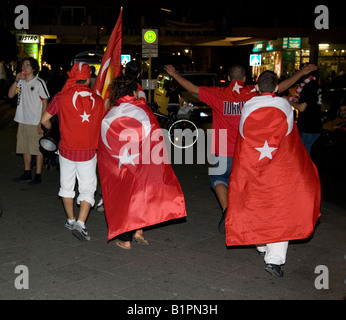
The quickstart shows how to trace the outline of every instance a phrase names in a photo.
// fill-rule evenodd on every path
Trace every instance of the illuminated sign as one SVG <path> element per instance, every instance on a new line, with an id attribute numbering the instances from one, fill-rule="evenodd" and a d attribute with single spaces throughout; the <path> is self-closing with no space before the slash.
<path id="1" fill-rule="evenodd" d="M 264 49 L 264 47 L 265 43 L 261 42 L 257 43 L 255 43 L 253 48 L 253 52 L 257 52 L 265 50 Z"/>
<path id="2" fill-rule="evenodd" d="M 158 57 L 158 29 L 142 29 L 142 58 Z"/>
<path id="3" fill-rule="evenodd" d="M 262 61 L 261 57 L 262 58 L 260 54 L 251 54 L 250 57 L 250 66 L 260 66 L 261 64 L 261 59 Z"/>
<path id="4" fill-rule="evenodd" d="M 300 49 L 301 47 L 301 38 L 296 38 L 286 37 L 284 38 L 283 39 L 283 44 L 282 48 L 285 49 Z"/>
<path id="5" fill-rule="evenodd" d="M 144 37 L 143 37 L 145 42 L 151 44 L 155 43 L 156 39 L 157 39 L 157 35 L 156 35 L 155 31 L 151 30 L 149 30 L 145 32 Z"/>
<path id="6" fill-rule="evenodd" d="M 23 34 L 16 34 L 16 39 L 18 43 L 40 43 L 40 37 L 39 35 Z"/>
<path id="7" fill-rule="evenodd" d="M 127 63 L 131 61 L 131 55 L 121 55 L 121 65 L 126 65 Z"/>

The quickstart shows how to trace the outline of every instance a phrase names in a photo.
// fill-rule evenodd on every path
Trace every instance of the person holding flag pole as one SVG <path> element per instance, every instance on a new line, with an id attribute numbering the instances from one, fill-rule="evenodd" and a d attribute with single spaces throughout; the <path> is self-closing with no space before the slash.
<path id="1" fill-rule="evenodd" d="M 117 79 L 121 74 L 122 21 L 123 8 L 122 7 L 119 17 L 108 42 L 106 51 L 101 64 L 100 70 L 92 90 L 104 98 L 106 107 L 108 110 L 102 122 L 101 135 L 98 152 L 98 167 L 102 192 L 102 197 L 108 225 L 108 235 L 106 239 L 110 240 L 120 235 L 125 234 L 116 240 L 116 244 L 125 250 L 131 248 L 131 242 L 133 231 L 136 242 L 146 246 L 148 242 L 143 235 L 143 227 L 155 224 L 172 219 L 186 216 L 185 201 L 179 183 L 174 174 L 173 170 L 169 164 L 156 165 L 150 164 L 132 166 L 133 155 L 126 153 L 120 154 L 120 150 L 116 152 L 120 145 L 115 143 L 120 139 L 113 130 L 132 128 L 133 122 L 128 120 L 131 115 L 141 121 L 142 117 L 150 122 L 150 128 L 159 128 L 156 118 L 146 104 L 143 98 L 137 96 L 139 87 L 133 76 L 130 81 L 116 82 L 113 86 L 113 96 L 108 88 L 113 78 Z M 128 112 L 127 117 L 119 117 L 123 121 L 114 121 L 118 126 L 113 126 L 112 116 L 118 117 L 118 113 L 122 111 L 118 102 L 124 102 Z M 135 170 L 134 176 L 130 175 L 131 169 Z M 145 136 L 144 140 L 149 141 L 149 137 Z M 137 118 L 137 111 L 142 115 Z M 118 158 L 119 164 L 114 163 Z M 134 86 L 131 91 L 131 82 Z M 117 87 L 122 83 L 122 88 Z M 135 195 L 134 190 L 138 191 Z M 115 96 L 124 100 L 118 99 Z"/>

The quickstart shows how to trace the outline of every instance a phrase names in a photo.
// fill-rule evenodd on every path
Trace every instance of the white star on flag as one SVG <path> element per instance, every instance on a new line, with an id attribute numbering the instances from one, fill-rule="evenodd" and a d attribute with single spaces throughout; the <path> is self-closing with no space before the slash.
<path id="1" fill-rule="evenodd" d="M 83 115 L 79 115 L 82 117 L 82 123 L 85 121 L 91 122 L 89 120 L 89 117 L 92 115 L 88 114 L 90 115 L 86 114 L 85 110 Z"/>
<path id="2" fill-rule="evenodd" d="M 135 162 L 134 164 L 133 159 L 137 157 L 140 154 L 134 154 L 130 155 L 127 148 L 125 147 L 123 154 L 118 156 L 113 155 L 113 157 L 118 158 L 120 160 L 119 163 L 119 168 L 120 168 L 122 164 L 133 164 L 131 165 L 135 166 Z"/>
<path id="3" fill-rule="evenodd" d="M 267 157 L 270 159 L 272 159 L 272 152 L 278 148 L 273 148 L 269 147 L 267 140 L 266 139 L 264 146 L 261 148 L 254 148 L 261 153 L 259 160 L 259 161 L 264 158 Z"/>
<path id="4" fill-rule="evenodd" d="M 240 93 L 239 89 L 244 87 L 238 85 L 238 82 L 236 82 L 234 86 L 232 91 L 237 91 L 238 94 L 240 94 Z"/>

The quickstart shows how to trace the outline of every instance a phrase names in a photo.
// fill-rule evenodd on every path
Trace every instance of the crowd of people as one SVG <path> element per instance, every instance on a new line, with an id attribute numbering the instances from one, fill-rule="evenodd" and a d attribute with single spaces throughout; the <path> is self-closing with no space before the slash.
<path id="1" fill-rule="evenodd" d="M 116 246 L 129 250 L 133 239 L 139 244 L 146 245 L 150 244 L 142 232 L 145 227 L 186 216 L 184 194 L 170 164 L 145 161 L 145 153 L 159 146 L 165 154 L 165 148 L 154 135 L 158 132 L 159 125 L 153 113 L 147 104 L 144 91 L 138 83 L 140 68 L 136 62 L 129 62 L 126 66 L 127 72 L 113 80 L 110 86 L 109 99 L 105 101 L 93 91 L 90 85 L 92 71 L 88 64 L 81 62 L 74 64 L 62 89 L 51 98 L 44 80 L 36 76 L 38 69 L 37 60 L 26 57 L 22 62 L 22 71 L 17 73 L 15 80 L 8 93 L 11 98 L 17 95 L 17 109 L 14 121 L 18 122 L 17 143 L 17 153 L 23 154 L 24 172 L 13 182 L 28 182 L 32 185 L 41 183 L 43 156 L 38 144 L 45 131 L 50 130 L 52 117 L 58 115 L 61 137 L 59 143 L 60 187 L 58 194 L 61 198 L 66 215 L 65 227 L 81 241 L 90 241 L 86 223 L 90 210 L 94 206 L 99 177 L 103 203 L 108 227 L 107 240 L 115 239 Z M 311 147 L 321 133 L 322 123 L 319 115 L 321 99 L 316 77 L 317 66 L 308 64 L 290 78 L 279 83 L 276 75 L 268 70 L 259 76 L 257 85 L 246 86 L 246 73 L 244 67 L 236 65 L 230 69 L 229 78 L 230 84 L 226 87 L 198 87 L 184 78 L 170 65 L 165 66 L 166 72 L 188 91 L 195 94 L 213 109 L 213 151 L 217 160 L 214 173 L 209 179 L 221 208 L 219 231 L 225 233 L 226 246 L 243 245 L 255 245 L 259 254 L 264 256 L 265 270 L 278 277 L 284 276 L 281 267 L 285 262 L 289 240 L 307 238 L 313 231 L 320 212 L 320 184 L 318 172 L 310 156 Z M 339 119 L 328 126 L 329 130 L 335 130 L 345 123 L 346 105 L 341 105 Z M 288 97 L 277 96 L 293 86 L 299 83 L 294 94 Z M 36 156 L 36 175 L 31 179 L 31 156 Z M 80 205 L 78 215 L 74 212 L 75 187 L 78 181 L 77 203 Z M 218 173 L 217 169 L 220 163 L 228 163 L 226 172 Z M 292 105 L 298 110 L 300 115 L 296 124 L 292 110 Z M 220 140 L 218 136 L 221 129 L 227 131 L 226 140 Z M 225 112 L 225 105 L 235 106 L 232 112 Z"/>

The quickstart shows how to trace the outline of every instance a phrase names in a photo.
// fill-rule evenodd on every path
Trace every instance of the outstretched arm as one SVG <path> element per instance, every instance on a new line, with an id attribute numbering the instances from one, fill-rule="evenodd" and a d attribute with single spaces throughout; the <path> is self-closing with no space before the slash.
<path id="1" fill-rule="evenodd" d="M 183 87 L 188 91 L 191 93 L 193 93 L 198 95 L 199 93 L 199 86 L 194 85 L 194 84 L 178 74 L 174 67 L 171 65 L 166 65 L 165 68 L 166 72 L 171 76 Z"/>
<path id="2" fill-rule="evenodd" d="M 283 92 L 293 86 L 301 77 L 310 73 L 316 70 L 317 70 L 317 66 L 313 64 L 309 64 L 305 66 L 291 77 L 279 83 L 279 88 L 278 92 L 280 93 Z"/>

